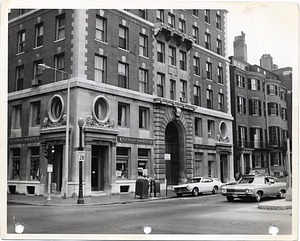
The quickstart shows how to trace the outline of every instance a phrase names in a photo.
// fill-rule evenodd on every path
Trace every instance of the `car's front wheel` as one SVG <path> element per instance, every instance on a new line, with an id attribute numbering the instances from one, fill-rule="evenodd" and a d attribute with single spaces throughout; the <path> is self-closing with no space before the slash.
<path id="1" fill-rule="evenodd" d="M 262 197 L 262 193 L 261 192 L 257 192 L 255 195 L 255 200 L 258 202 L 260 202 Z"/>
<path id="2" fill-rule="evenodd" d="M 216 194 L 218 190 L 218 186 L 214 186 L 212 192 L 214 194 Z"/>
<path id="3" fill-rule="evenodd" d="M 234 197 L 230 196 L 226 196 L 226 198 L 229 202 L 233 202 L 234 201 Z"/>
<path id="4" fill-rule="evenodd" d="M 197 195 L 198 197 L 199 192 L 198 188 L 194 188 L 192 191 L 192 195 L 196 197 Z"/>

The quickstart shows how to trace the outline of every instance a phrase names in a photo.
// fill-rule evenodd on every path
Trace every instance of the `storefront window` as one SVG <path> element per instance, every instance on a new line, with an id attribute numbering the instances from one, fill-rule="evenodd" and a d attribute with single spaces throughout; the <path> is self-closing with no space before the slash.
<path id="1" fill-rule="evenodd" d="M 19 179 L 20 175 L 20 148 L 17 148 L 13 149 L 13 159 L 12 157 L 13 161 L 12 174 L 12 179 Z"/>
<path id="2" fill-rule="evenodd" d="M 145 177 L 149 175 L 148 171 L 149 155 L 149 150 L 147 149 L 143 149 L 139 148 L 138 151 L 138 176 L 142 176 Z"/>
<path id="3" fill-rule="evenodd" d="M 197 177 L 201 176 L 201 170 L 203 155 L 202 153 L 195 153 L 195 157 L 194 170 L 194 176 L 199 176 Z"/>
<path id="4" fill-rule="evenodd" d="M 214 175 L 214 163 L 215 155 L 213 154 L 208 154 L 208 177 L 214 177 L 215 173 Z"/>
<path id="5" fill-rule="evenodd" d="M 116 178 L 119 179 L 128 179 L 128 172 L 129 154 L 129 149 L 127 148 L 117 147 L 117 151 L 116 168 Z"/>
<path id="6" fill-rule="evenodd" d="M 39 180 L 39 147 L 32 147 L 31 150 L 31 158 L 30 156 L 31 161 L 30 176 L 30 180 Z"/>

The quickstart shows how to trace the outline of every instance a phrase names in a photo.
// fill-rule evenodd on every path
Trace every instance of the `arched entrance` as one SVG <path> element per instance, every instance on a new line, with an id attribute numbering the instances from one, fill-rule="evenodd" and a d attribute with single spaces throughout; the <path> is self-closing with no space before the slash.
<path id="1" fill-rule="evenodd" d="M 167 184 L 170 185 L 175 185 L 179 183 L 186 177 L 185 172 L 186 174 L 185 168 L 186 158 L 185 151 L 184 132 L 182 127 L 177 121 L 171 121 L 167 126 L 165 132 L 165 153 L 170 155 L 170 160 L 166 160 L 166 171 L 165 169 L 166 174 Z"/>

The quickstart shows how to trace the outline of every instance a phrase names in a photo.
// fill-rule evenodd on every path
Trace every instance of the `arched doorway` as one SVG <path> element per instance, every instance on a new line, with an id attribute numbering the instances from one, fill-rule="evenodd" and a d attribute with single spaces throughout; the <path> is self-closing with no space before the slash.
<path id="1" fill-rule="evenodd" d="M 166 160 L 166 171 L 165 169 L 166 174 L 167 184 L 170 185 L 175 185 L 181 182 L 185 177 L 185 166 L 186 160 L 185 153 L 184 132 L 182 127 L 177 121 L 171 121 L 167 126 L 165 132 L 165 153 L 170 155 L 170 160 Z"/>

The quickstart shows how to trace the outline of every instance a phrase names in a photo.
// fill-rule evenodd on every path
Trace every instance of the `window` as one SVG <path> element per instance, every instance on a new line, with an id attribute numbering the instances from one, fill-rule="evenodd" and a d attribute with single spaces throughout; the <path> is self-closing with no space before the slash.
<path id="1" fill-rule="evenodd" d="M 225 109 L 224 98 L 224 94 L 222 93 L 218 93 L 218 103 L 219 111 L 223 111 L 224 113 Z"/>
<path id="2" fill-rule="evenodd" d="M 171 79 L 170 82 L 170 98 L 171 100 L 175 100 L 176 96 L 176 81 Z"/>
<path id="3" fill-rule="evenodd" d="M 281 164 L 281 153 L 277 152 L 271 152 L 271 166 L 280 166 Z"/>
<path id="4" fill-rule="evenodd" d="M 169 13 L 168 14 L 168 25 L 173 28 L 175 28 L 175 16 L 173 14 Z"/>
<path id="5" fill-rule="evenodd" d="M 40 125 L 41 124 L 40 109 L 40 101 L 35 101 L 37 102 L 32 102 L 30 103 L 31 109 L 30 107 L 31 113 L 31 118 L 30 122 L 32 127 L 35 127 Z"/>
<path id="6" fill-rule="evenodd" d="M 12 162 L 13 160 L 12 167 L 12 179 L 19 179 L 20 175 L 20 158 L 21 154 L 20 156 L 21 149 L 19 148 L 13 148 L 12 151 Z"/>
<path id="7" fill-rule="evenodd" d="M 262 115 L 262 108 L 261 101 L 257 99 L 249 99 L 249 115 L 260 116 Z"/>
<path id="8" fill-rule="evenodd" d="M 193 66 L 194 74 L 198 76 L 200 76 L 200 60 L 199 58 L 194 56 L 193 59 Z"/>
<path id="9" fill-rule="evenodd" d="M 200 90 L 200 86 L 196 86 L 195 84 L 194 89 L 194 105 L 201 106 L 201 97 L 200 92 L 201 94 Z"/>
<path id="10" fill-rule="evenodd" d="M 208 122 L 207 128 L 208 138 L 214 138 L 214 121 L 212 120 L 208 120 L 207 124 Z"/>
<path id="11" fill-rule="evenodd" d="M 157 61 L 160 62 L 164 63 L 164 54 L 165 50 L 164 47 L 164 43 L 158 42 L 157 43 Z"/>
<path id="12" fill-rule="evenodd" d="M 42 69 L 38 67 L 38 65 L 43 63 L 43 60 L 37 60 L 39 61 L 35 61 L 33 64 L 33 79 L 35 80 L 34 84 L 35 83 L 41 84 L 42 78 Z"/>
<path id="13" fill-rule="evenodd" d="M 278 86 L 270 84 L 271 85 L 267 85 L 267 94 L 270 95 L 278 95 Z"/>
<path id="14" fill-rule="evenodd" d="M 128 28 L 125 27 L 120 25 L 119 28 L 119 47 L 123 49 L 126 49 L 127 51 L 128 47 Z"/>
<path id="15" fill-rule="evenodd" d="M 261 87 L 260 82 L 260 80 L 256 79 L 248 79 L 248 89 L 251 90 L 260 91 Z"/>
<path id="16" fill-rule="evenodd" d="M 185 20 L 181 19 L 179 19 L 179 30 L 184 33 L 186 33 L 186 25 Z"/>
<path id="17" fill-rule="evenodd" d="M 180 80 L 180 102 L 187 102 L 187 81 L 183 80 Z"/>
<path id="18" fill-rule="evenodd" d="M 221 30 L 221 17 L 217 12 L 216 17 L 216 28 L 220 30 Z"/>
<path id="19" fill-rule="evenodd" d="M 269 116 L 272 115 L 278 116 L 279 114 L 279 107 L 278 103 L 272 102 L 271 102 L 267 104 L 268 108 L 268 114 Z"/>
<path id="20" fill-rule="evenodd" d="M 107 20 L 105 18 L 98 16 L 96 18 L 96 32 L 95 36 L 97 40 L 99 40 L 103 42 L 107 42 Z"/>
<path id="21" fill-rule="evenodd" d="M 192 26 L 192 36 L 194 37 L 196 45 L 197 44 L 199 44 L 199 32 L 198 27 L 194 26 Z"/>
<path id="22" fill-rule="evenodd" d="M 139 39 L 139 55 L 146 57 L 148 56 L 148 37 L 142 34 L 140 34 Z"/>
<path id="23" fill-rule="evenodd" d="M 164 10 L 162 9 L 157 9 L 156 12 L 156 18 L 157 22 L 164 22 Z"/>
<path id="24" fill-rule="evenodd" d="M 30 169 L 30 180 L 39 180 L 39 147 L 31 147 L 30 150 L 31 153 L 30 158 L 31 162 Z"/>
<path id="25" fill-rule="evenodd" d="M 202 136 L 202 119 L 200 118 L 195 118 L 195 135 L 198 136 Z"/>
<path id="26" fill-rule="evenodd" d="M 213 154 L 208 154 L 208 177 L 213 177 L 215 176 L 214 165 L 215 155 Z"/>
<path id="27" fill-rule="evenodd" d="M 171 46 L 169 46 L 169 64 L 175 66 L 176 66 L 176 48 L 175 48 Z"/>
<path id="28" fill-rule="evenodd" d="M 144 129 L 149 129 L 149 112 L 150 114 L 149 108 L 141 107 L 139 107 L 139 128 Z"/>
<path id="29" fill-rule="evenodd" d="M 52 122 L 57 122 L 62 117 L 64 108 L 63 104 L 63 100 L 61 96 L 59 95 L 54 95 L 51 99 L 49 103 L 48 113 L 49 117 Z"/>
<path id="30" fill-rule="evenodd" d="M 217 54 L 222 55 L 222 40 L 218 39 L 216 41 L 217 50 Z"/>
<path id="31" fill-rule="evenodd" d="M 138 176 L 147 176 L 149 174 L 148 171 L 149 165 L 148 167 L 149 159 L 149 154 L 150 150 L 148 149 L 146 149 L 138 148 Z"/>
<path id="32" fill-rule="evenodd" d="M 261 168 L 261 155 L 256 154 L 252 154 L 252 160 L 254 164 L 254 166 L 253 164 L 254 168 Z"/>
<path id="33" fill-rule="evenodd" d="M 282 101 L 286 102 L 286 93 L 287 95 L 286 90 L 285 92 L 284 90 L 280 92 L 280 96 Z"/>
<path id="34" fill-rule="evenodd" d="M 286 140 L 288 137 L 288 131 L 286 130 L 282 130 L 282 139 L 286 141 Z"/>
<path id="35" fill-rule="evenodd" d="M 128 171 L 129 153 L 130 148 L 117 147 L 116 168 L 116 178 L 119 179 L 128 179 Z"/>
<path id="36" fill-rule="evenodd" d="M 246 114 L 246 99 L 244 97 L 240 96 L 238 96 L 237 99 L 238 109 L 238 113 L 242 114 Z"/>
<path id="37" fill-rule="evenodd" d="M 103 97 L 102 96 L 98 96 L 94 99 L 93 104 L 93 115 L 94 117 L 98 122 L 102 122 L 108 119 L 109 113 L 109 108 L 107 100 Z"/>
<path id="38" fill-rule="evenodd" d="M 282 120 L 287 120 L 287 109 L 285 108 L 281 108 L 281 114 Z"/>
<path id="39" fill-rule="evenodd" d="M 208 109 L 212 109 L 213 107 L 213 101 L 212 96 L 213 98 L 213 94 L 212 90 L 207 89 L 207 107 Z"/>
<path id="40" fill-rule="evenodd" d="M 39 23 L 41 24 L 36 25 L 35 30 L 35 45 L 33 46 L 38 47 L 43 45 L 43 23 Z"/>
<path id="41" fill-rule="evenodd" d="M 210 10 L 205 10 L 204 13 L 205 17 L 205 21 L 206 23 L 210 23 Z"/>
<path id="42" fill-rule="evenodd" d="M 241 88 L 245 88 L 245 78 L 244 77 L 240 75 L 236 75 L 236 85 Z"/>
<path id="43" fill-rule="evenodd" d="M 17 92 L 18 90 L 22 90 L 23 89 L 24 75 L 24 65 L 22 65 L 17 67 L 16 68 L 16 88 Z"/>
<path id="44" fill-rule="evenodd" d="M 263 132 L 261 128 L 250 128 L 250 140 L 252 144 L 251 147 L 258 148 L 262 147 L 261 146 L 261 142 L 263 141 Z"/>
<path id="45" fill-rule="evenodd" d="M 60 54 L 55 56 L 55 68 L 61 71 L 64 71 L 65 60 L 64 59 L 64 54 Z M 65 79 L 65 77 L 66 77 L 64 73 L 57 71 L 55 71 L 55 81 L 59 81 Z"/>
<path id="46" fill-rule="evenodd" d="M 210 62 L 206 62 L 206 78 L 210 80 L 212 80 L 212 64 Z"/>
<path id="47" fill-rule="evenodd" d="M 97 55 L 95 55 L 95 62 L 94 79 L 95 81 L 103 83 L 106 83 L 106 72 L 107 74 L 106 67 L 106 57 Z"/>
<path id="48" fill-rule="evenodd" d="M 118 126 L 128 127 L 129 125 L 129 105 L 127 104 L 122 103 L 118 103 Z"/>
<path id="49" fill-rule="evenodd" d="M 270 126 L 269 129 L 269 138 L 270 142 L 274 145 L 277 145 L 278 146 L 280 142 L 280 128 L 276 126 Z"/>
<path id="50" fill-rule="evenodd" d="M 223 84 L 224 84 L 223 79 L 223 68 L 219 66 L 218 66 L 217 70 L 218 74 L 218 83 Z"/>
<path id="51" fill-rule="evenodd" d="M 129 83 L 128 78 L 128 65 L 120 62 L 118 64 L 118 86 L 123 88 L 127 88 L 129 87 L 128 84 Z"/>
<path id="52" fill-rule="evenodd" d="M 205 48 L 210 50 L 211 48 L 211 37 L 209 33 L 205 32 Z"/>
<path id="53" fill-rule="evenodd" d="M 198 10 L 197 9 L 193 9 L 192 12 L 193 15 L 197 17 L 199 16 Z"/>
<path id="54" fill-rule="evenodd" d="M 18 50 L 17 48 L 18 53 L 20 53 L 24 52 L 25 44 L 25 30 L 23 30 L 19 32 L 18 35 Z"/>
<path id="55" fill-rule="evenodd" d="M 139 9 L 139 17 L 144 18 L 142 19 L 147 19 L 147 10 L 145 9 Z"/>
<path id="56" fill-rule="evenodd" d="M 186 64 L 187 66 L 186 57 L 186 52 L 182 51 L 180 51 L 180 69 L 182 70 L 186 70 L 187 68 Z"/>
<path id="57" fill-rule="evenodd" d="M 247 139 L 247 128 L 244 126 L 239 126 L 238 129 L 238 142 L 239 147 L 246 147 Z"/>
<path id="58" fill-rule="evenodd" d="M 22 105 L 15 105 L 17 106 L 13 106 L 13 111 L 12 116 L 13 114 L 12 123 L 13 121 L 12 125 L 13 129 L 19 129 L 21 128 L 22 120 Z"/>
<path id="59" fill-rule="evenodd" d="M 65 38 L 65 15 L 63 14 L 61 15 L 56 17 L 56 35 L 55 39 L 58 40 Z"/>
<path id="60" fill-rule="evenodd" d="M 139 92 L 144 93 L 148 93 L 148 71 L 144 69 L 139 69 Z"/>
<path id="61" fill-rule="evenodd" d="M 203 157 L 203 153 L 199 153 L 195 152 L 194 172 L 194 176 L 202 176 L 201 169 Z"/>
<path id="62" fill-rule="evenodd" d="M 157 96 L 160 97 L 164 97 L 164 84 L 165 78 L 164 74 L 158 73 L 157 74 Z"/>

